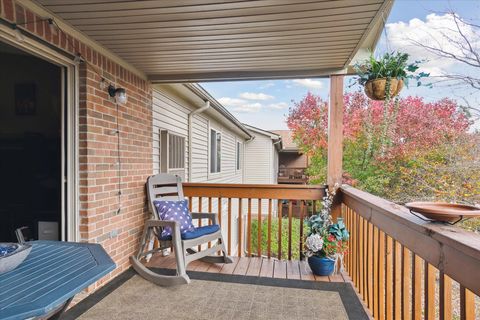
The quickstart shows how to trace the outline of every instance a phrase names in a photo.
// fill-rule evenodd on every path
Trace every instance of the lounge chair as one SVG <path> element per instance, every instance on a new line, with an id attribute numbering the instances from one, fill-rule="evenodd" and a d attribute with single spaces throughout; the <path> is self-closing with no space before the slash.
<path id="1" fill-rule="evenodd" d="M 154 201 L 159 200 L 169 201 L 176 200 L 184 200 L 181 178 L 179 176 L 167 174 L 158 174 L 149 177 L 146 182 L 149 209 L 153 217 L 146 221 L 138 253 L 130 258 L 133 268 L 144 278 L 158 285 L 167 286 L 190 283 L 190 279 L 186 273 L 186 266 L 191 262 L 195 260 L 200 260 L 211 263 L 231 263 L 232 261 L 227 255 L 220 227 L 217 222 L 216 214 L 212 213 L 191 213 L 192 219 L 210 219 L 211 225 L 196 227 L 192 232 L 181 233 L 180 227 L 180 223 L 173 221 L 162 220 L 157 212 Z M 145 257 L 152 254 L 166 249 L 172 247 L 175 254 L 176 264 L 176 275 L 171 276 L 158 274 L 147 268 L 141 261 Z M 146 250 L 153 235 L 159 239 L 159 247 L 151 250 Z M 166 227 L 171 227 L 173 234 L 169 237 L 162 237 L 162 230 Z M 212 246 L 201 251 L 197 251 L 193 249 L 200 245 L 208 243 L 212 241 Z M 222 255 L 215 255 L 221 250 Z"/>

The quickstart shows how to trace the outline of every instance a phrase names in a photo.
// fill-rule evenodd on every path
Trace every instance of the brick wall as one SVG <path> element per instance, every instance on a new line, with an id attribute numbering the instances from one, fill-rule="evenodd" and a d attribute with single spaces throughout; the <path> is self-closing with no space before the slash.
<path id="1" fill-rule="evenodd" d="M 32 21 L 22 28 L 66 52 L 73 54 L 79 52 L 90 64 L 82 63 L 79 68 L 80 74 L 79 133 L 80 137 L 79 146 L 80 179 L 79 183 L 80 195 L 80 232 L 81 240 L 101 244 L 117 264 L 118 268 L 108 276 L 103 279 L 102 284 L 129 267 L 128 257 L 135 252 L 143 223 L 147 215 L 144 186 L 146 179 L 152 172 L 152 92 L 149 83 L 73 37 L 62 32 L 52 34 L 47 22 L 27 9 L 9 0 L 0 0 L 0 15 L 2 19 L 19 24 Z M 126 89 L 128 99 L 127 103 L 119 108 L 121 174 L 119 182 L 117 157 L 117 136 L 111 132 L 116 129 L 117 114 L 115 102 L 109 97 L 105 89 L 100 88 L 101 76 L 118 86 Z M 119 206 L 119 183 L 123 192 L 120 197 L 121 211 L 117 214 Z"/>

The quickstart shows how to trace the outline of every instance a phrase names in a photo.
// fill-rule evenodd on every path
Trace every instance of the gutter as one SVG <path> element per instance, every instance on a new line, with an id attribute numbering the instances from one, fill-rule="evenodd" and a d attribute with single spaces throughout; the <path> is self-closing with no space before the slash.
<path id="1" fill-rule="evenodd" d="M 248 137 L 252 137 L 251 136 L 246 127 L 237 119 L 222 105 L 202 87 L 196 83 L 185 83 L 184 86 L 199 97 L 206 101 L 210 101 L 212 109 L 216 110 L 219 113 L 229 121 Z"/>
<path id="2" fill-rule="evenodd" d="M 204 106 L 189 113 L 188 116 L 188 161 L 189 159 L 188 166 L 188 182 L 191 182 L 192 178 L 192 163 L 193 159 L 192 152 L 193 141 L 192 137 L 193 125 L 193 117 L 196 115 L 201 113 L 210 108 L 210 101 L 206 100 Z"/>

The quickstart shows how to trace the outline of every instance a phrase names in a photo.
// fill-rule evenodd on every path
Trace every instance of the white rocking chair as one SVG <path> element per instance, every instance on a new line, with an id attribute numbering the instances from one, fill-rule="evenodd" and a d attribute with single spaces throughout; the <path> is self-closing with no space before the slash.
<path id="1" fill-rule="evenodd" d="M 184 198 L 181 180 L 180 176 L 165 174 L 159 174 L 148 177 L 146 185 L 149 208 L 153 218 L 146 221 L 138 253 L 130 258 L 133 267 L 138 273 L 142 277 L 158 285 L 165 286 L 170 286 L 180 284 L 186 284 L 190 282 L 189 276 L 186 273 L 186 267 L 191 261 L 198 260 L 211 263 L 232 263 L 232 260 L 227 255 L 220 227 L 217 222 L 217 216 L 213 213 L 191 213 L 192 219 L 210 219 L 211 225 L 201 227 L 197 227 L 194 231 L 181 234 L 180 229 L 180 224 L 175 221 L 171 221 L 161 220 L 154 205 L 154 200 L 183 200 Z M 176 275 L 172 276 L 158 274 L 147 268 L 141 261 L 145 257 L 152 254 L 166 249 L 172 247 L 175 254 L 176 262 Z M 151 250 L 146 250 L 153 235 L 157 236 L 160 244 L 159 247 Z M 160 237 L 163 228 L 169 226 L 172 228 L 172 236 L 167 239 Z M 213 242 L 212 247 L 201 251 L 197 251 L 192 248 L 209 242 Z M 219 251 L 223 252 L 221 256 L 215 254 Z"/>

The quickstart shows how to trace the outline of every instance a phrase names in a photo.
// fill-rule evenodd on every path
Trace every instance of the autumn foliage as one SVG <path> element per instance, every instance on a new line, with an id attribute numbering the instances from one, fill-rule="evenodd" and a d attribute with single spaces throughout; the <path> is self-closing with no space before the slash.
<path id="1" fill-rule="evenodd" d="M 421 199 L 437 199 L 476 202 L 480 202 L 480 136 L 471 130 L 471 123 L 466 113 L 452 100 L 447 98 L 428 103 L 419 97 L 410 97 L 400 98 L 397 103 L 392 102 L 385 110 L 383 102 L 370 100 L 362 93 L 356 92 L 344 95 L 345 108 L 344 119 L 344 182 L 352 184 L 362 189 L 398 202 L 403 202 Z M 328 117 L 328 103 L 317 96 L 309 92 L 303 99 L 290 108 L 287 123 L 300 147 L 312 157 L 312 164 L 309 170 L 312 182 L 325 182 Z"/>

